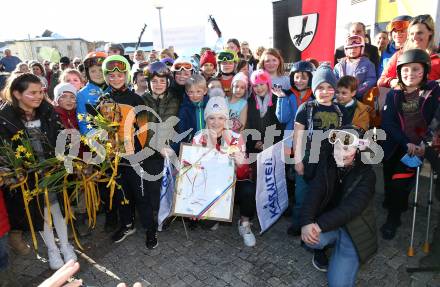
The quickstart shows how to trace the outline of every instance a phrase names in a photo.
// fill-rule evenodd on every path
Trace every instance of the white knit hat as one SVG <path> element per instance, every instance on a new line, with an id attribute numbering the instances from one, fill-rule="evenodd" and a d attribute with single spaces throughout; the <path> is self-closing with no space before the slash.
<path id="1" fill-rule="evenodd" d="M 59 99 L 63 94 L 65 92 L 69 92 L 76 96 L 77 95 L 77 91 L 75 87 L 72 84 L 68 83 L 59 83 L 54 89 L 54 102 L 57 103 Z"/>
<path id="2" fill-rule="evenodd" d="M 229 117 L 229 110 L 227 102 L 225 98 L 223 97 L 211 97 L 208 101 L 205 108 L 204 113 L 204 119 L 206 120 L 210 115 L 217 114 L 223 115 L 227 120 Z"/>

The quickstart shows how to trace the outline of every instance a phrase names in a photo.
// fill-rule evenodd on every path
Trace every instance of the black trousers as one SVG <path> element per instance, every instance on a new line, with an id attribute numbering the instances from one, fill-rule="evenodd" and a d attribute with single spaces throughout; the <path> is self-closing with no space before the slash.
<path id="1" fill-rule="evenodd" d="M 160 193 L 161 181 L 162 177 L 153 181 L 146 179 L 142 180 L 133 167 L 129 166 L 121 167 L 121 175 L 117 182 L 123 187 L 118 192 L 119 213 L 122 225 L 128 225 L 134 222 L 135 213 L 135 209 L 137 209 L 139 215 L 139 219 L 143 228 L 149 231 L 155 231 L 157 228 L 157 221 L 156 217 L 159 209 Z M 144 174 L 156 175 L 162 173 L 164 163 L 163 159 L 155 159 L 151 160 L 146 160 L 142 163 L 142 167 L 144 170 Z"/>
<path id="2" fill-rule="evenodd" d="M 7 210 L 11 230 L 17 230 L 26 231 L 30 230 L 28 219 L 25 209 L 22 192 L 18 189 L 16 189 L 11 191 L 7 190 L 4 191 L 4 197 Z M 44 222 L 44 211 L 45 203 L 43 195 L 40 194 L 32 199 L 29 203 L 29 210 L 32 221 L 33 226 L 36 231 L 42 231 Z"/>
<path id="3" fill-rule="evenodd" d="M 409 195 L 414 186 L 416 177 L 416 168 L 410 168 L 403 164 L 400 160 L 405 154 L 402 150 L 396 150 L 389 159 L 383 162 L 384 186 L 385 195 L 384 206 L 390 213 L 402 213 L 408 209 L 408 205 Z"/>
<path id="4" fill-rule="evenodd" d="M 239 206 L 240 216 L 243 216 L 251 218 L 255 216 L 256 210 L 256 201 L 255 199 L 256 187 L 255 183 L 249 180 L 245 180 L 243 181 L 237 181 L 235 191 L 235 198 Z"/>

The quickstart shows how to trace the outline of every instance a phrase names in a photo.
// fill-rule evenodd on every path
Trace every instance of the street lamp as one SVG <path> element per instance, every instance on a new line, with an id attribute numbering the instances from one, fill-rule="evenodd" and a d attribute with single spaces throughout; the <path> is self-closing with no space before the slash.
<path id="1" fill-rule="evenodd" d="M 157 1 L 153 1 L 153 3 L 154 7 L 158 10 L 159 18 L 160 30 L 161 46 L 162 50 L 164 47 L 163 32 L 162 23 L 161 14 L 161 10 L 163 7 L 162 1 L 160 0 L 155 0 Z"/>

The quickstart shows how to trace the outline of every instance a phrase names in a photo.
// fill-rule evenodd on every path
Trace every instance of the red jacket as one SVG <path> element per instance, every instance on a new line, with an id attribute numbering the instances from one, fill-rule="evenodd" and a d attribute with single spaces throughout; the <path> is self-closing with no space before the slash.
<path id="1" fill-rule="evenodd" d="M 76 110 L 68 111 L 58 106 L 54 107 L 54 108 L 57 114 L 58 114 L 62 124 L 66 129 L 79 129 L 78 126 L 78 122 L 76 114 Z"/>
<path id="2" fill-rule="evenodd" d="M 391 58 L 387 65 L 384 69 L 377 83 L 377 87 L 383 87 L 390 88 L 390 83 L 392 79 L 397 79 L 397 60 L 399 56 L 403 53 L 402 49 L 394 54 Z M 431 70 L 428 75 L 428 79 L 436 81 L 440 79 L 440 56 L 437 54 L 431 54 Z"/>
<path id="3" fill-rule="evenodd" d="M 8 215 L 6 207 L 4 200 L 3 193 L 2 189 L 0 189 L 0 238 L 4 236 L 10 229 L 9 221 L 8 219 Z"/>
<path id="4" fill-rule="evenodd" d="M 237 152 L 238 151 L 244 154 L 246 149 L 243 139 L 241 135 L 230 130 L 224 130 L 223 134 L 224 144 L 227 149 L 231 149 L 238 148 Z M 236 176 L 237 180 L 246 180 L 251 178 L 251 171 L 247 162 L 242 164 L 236 164 Z M 206 134 L 202 133 L 198 133 L 193 139 L 192 143 L 194 144 L 206 146 L 208 138 Z M 220 151 L 225 149 L 218 144 L 216 144 L 216 149 Z"/>

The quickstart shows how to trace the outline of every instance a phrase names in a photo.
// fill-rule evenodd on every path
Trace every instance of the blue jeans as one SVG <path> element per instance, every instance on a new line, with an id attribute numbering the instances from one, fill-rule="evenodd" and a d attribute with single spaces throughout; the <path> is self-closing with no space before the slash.
<path id="1" fill-rule="evenodd" d="M 4 237 L 0 237 L 0 270 L 4 270 L 7 268 L 8 264 L 8 258 L 7 239 L 7 235 L 2 236 Z"/>
<path id="2" fill-rule="evenodd" d="M 295 203 L 293 209 L 292 215 L 293 219 L 293 226 L 299 228 L 300 226 L 300 214 L 302 206 L 303 203 L 308 190 L 308 185 L 305 181 L 303 177 L 295 173 Z"/>
<path id="3" fill-rule="evenodd" d="M 335 245 L 330 261 L 327 275 L 329 287 L 348 287 L 355 286 L 356 277 L 359 269 L 359 258 L 355 247 L 349 235 L 343 227 L 338 229 L 320 234 L 319 243 L 312 245 L 306 244 L 313 249 L 322 249 L 327 246 L 333 244 Z"/>

